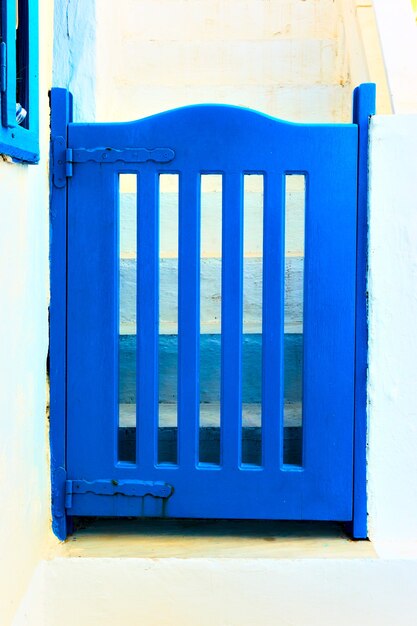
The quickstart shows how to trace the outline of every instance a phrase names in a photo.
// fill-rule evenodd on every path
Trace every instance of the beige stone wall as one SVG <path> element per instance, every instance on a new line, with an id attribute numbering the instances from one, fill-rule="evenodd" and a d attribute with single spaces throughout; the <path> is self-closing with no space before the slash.
<path id="1" fill-rule="evenodd" d="M 97 15 L 96 98 L 96 113 L 98 122 L 135 119 L 174 107 L 201 102 L 216 102 L 247 106 L 281 118 L 296 121 L 348 121 L 351 114 L 351 84 L 347 59 L 342 4 L 331 0 L 227 0 L 156 0 L 152 2 L 141 0 L 122 0 L 123 12 L 119 4 L 103 2 Z"/>

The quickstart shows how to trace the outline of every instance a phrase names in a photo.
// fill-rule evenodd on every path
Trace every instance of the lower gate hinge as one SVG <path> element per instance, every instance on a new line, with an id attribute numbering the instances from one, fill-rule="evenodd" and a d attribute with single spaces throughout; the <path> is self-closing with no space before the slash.
<path id="1" fill-rule="evenodd" d="M 138 497 L 151 496 L 157 498 L 169 498 L 173 492 L 173 487 L 166 483 L 158 481 L 122 480 L 109 479 L 105 480 L 85 481 L 87 480 L 66 480 L 65 507 L 69 510 L 72 506 L 72 501 L 73 495 L 81 495 L 89 493 L 97 495 L 109 496 L 120 495 L 131 497 Z"/>
<path id="2" fill-rule="evenodd" d="M 72 150 L 66 147 L 66 141 L 64 137 L 59 136 L 52 139 L 52 174 L 53 184 L 60 189 L 66 186 L 67 178 L 68 177 L 72 176 L 72 164 L 71 160 L 72 156 Z"/>

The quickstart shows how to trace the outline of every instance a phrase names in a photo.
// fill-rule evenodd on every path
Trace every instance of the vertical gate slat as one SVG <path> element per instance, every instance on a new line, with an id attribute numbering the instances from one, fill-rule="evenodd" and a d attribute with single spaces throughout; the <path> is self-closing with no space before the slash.
<path id="1" fill-rule="evenodd" d="M 237 467 L 241 462 L 242 384 L 242 341 L 243 241 L 243 177 L 241 173 L 226 173 L 223 178 L 223 218 L 222 241 L 222 330 L 221 338 L 222 346 L 221 381 L 221 463 L 223 467 L 232 469 Z"/>
<path id="2" fill-rule="evenodd" d="M 199 375 L 200 289 L 200 175 L 194 172 L 180 173 L 179 190 L 179 309 L 178 396 L 178 418 L 179 462 L 181 466 L 194 467 L 198 459 Z"/>
<path id="3" fill-rule="evenodd" d="M 159 206 L 158 179 L 156 174 L 143 171 L 138 178 L 137 208 L 138 214 L 137 224 L 138 228 L 137 238 L 138 244 L 137 287 L 137 318 L 138 322 L 137 361 L 137 438 L 138 464 L 142 467 L 153 467 L 157 460 L 158 406 L 158 349 L 159 317 L 159 247 L 158 243 L 159 223 Z"/>
<path id="4" fill-rule="evenodd" d="M 110 175 L 101 167 L 97 173 L 91 163 L 76 173 L 83 193 L 75 194 L 68 215 L 68 228 L 79 235 L 71 240 L 71 255 L 68 261 L 68 332 L 73 338 L 68 358 L 67 392 L 75 398 L 68 410 L 67 443 L 72 449 L 73 462 L 78 463 L 83 476 L 97 466 L 104 475 L 112 472 L 117 455 L 117 426 L 118 404 L 117 384 L 118 362 L 118 284 L 117 280 L 118 254 L 115 233 L 117 229 L 117 196 L 116 177 Z M 93 398 L 84 425 L 86 435 L 81 438 L 75 417 L 83 408 L 83 398 Z M 88 251 L 94 233 L 94 254 Z M 85 376 L 80 376 L 79 371 L 85 372 Z M 82 263 L 83 254 L 86 260 Z"/>
<path id="5" fill-rule="evenodd" d="M 276 468 L 280 465 L 282 457 L 283 409 L 284 376 L 283 367 L 284 290 L 284 282 L 285 260 L 284 254 L 285 234 L 285 221 L 283 175 L 275 173 L 270 173 L 265 177 L 264 208 L 263 283 L 263 305 L 262 368 L 263 372 L 262 389 L 262 450 L 263 464 L 265 468 Z"/>

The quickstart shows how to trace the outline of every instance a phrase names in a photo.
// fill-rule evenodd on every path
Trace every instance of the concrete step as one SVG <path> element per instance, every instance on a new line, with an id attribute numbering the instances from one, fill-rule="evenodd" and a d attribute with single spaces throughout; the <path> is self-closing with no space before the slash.
<path id="1" fill-rule="evenodd" d="M 66 543 L 55 546 L 36 572 L 13 626 L 95 626 L 142 625 L 151 626 L 271 626 L 284 624 L 290 626 L 393 626 L 414 626 L 417 607 L 415 588 L 417 559 L 379 558 L 370 542 L 352 542 L 337 523 L 319 523 L 216 521 L 195 523 L 187 521 L 151 520 L 96 520 L 91 526 L 77 531 Z"/>

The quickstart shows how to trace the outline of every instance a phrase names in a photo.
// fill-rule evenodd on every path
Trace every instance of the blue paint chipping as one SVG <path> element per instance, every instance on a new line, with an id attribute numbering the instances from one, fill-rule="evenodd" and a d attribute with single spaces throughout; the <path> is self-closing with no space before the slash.
<path id="1" fill-rule="evenodd" d="M 66 537 L 66 516 L 81 515 L 141 516 L 146 515 L 196 518 L 297 519 L 353 521 L 355 537 L 363 535 L 363 513 L 366 509 L 364 465 L 364 362 L 366 370 L 366 308 L 363 289 L 366 264 L 366 218 L 362 209 L 366 198 L 364 112 L 357 95 L 355 124 L 316 125 L 287 123 L 247 109 L 220 105 L 198 105 L 169 111 L 134 122 L 114 124 L 72 124 L 69 94 L 62 90 L 52 90 L 52 139 L 64 138 L 58 146 L 69 157 L 106 146 L 121 152 L 107 163 L 73 156 L 66 188 L 57 174 L 51 197 L 51 281 L 51 433 L 54 531 L 60 538 Z M 223 173 L 221 333 L 200 333 L 200 174 Z M 285 212 L 284 176 L 292 172 L 306 175 L 306 192 L 303 335 L 284 333 Z M 262 173 L 265 181 L 263 246 L 262 333 L 243 333 L 243 174 Z M 178 335 L 159 334 L 159 209 L 158 176 L 162 173 L 179 173 Z M 137 223 L 138 258 L 136 315 L 137 335 L 119 335 L 118 173 L 138 174 Z M 221 392 L 220 457 L 216 465 L 198 462 L 199 403 L 218 401 Z M 302 459 L 299 465 L 283 465 L 284 430 L 283 415 L 284 399 L 303 397 Z M 158 407 L 160 399 L 178 402 L 178 455 L 176 464 L 158 463 Z M 262 402 L 262 433 L 257 432 L 262 461 L 257 465 L 242 465 L 242 404 Z M 137 406 L 136 462 L 120 463 L 117 457 L 119 398 Z M 139 491 L 90 489 L 89 485 L 115 484 L 167 484 L 169 496 L 139 495 Z M 153 156 L 158 148 L 173 150 L 171 162 L 160 162 Z M 65 485 L 84 485 L 81 491 L 72 488 L 65 510 Z M 131 161 L 132 150 L 143 149 L 141 161 Z M 297 360 L 303 361 L 303 377 L 295 375 Z M 361 86 L 370 95 L 372 86 Z"/>

